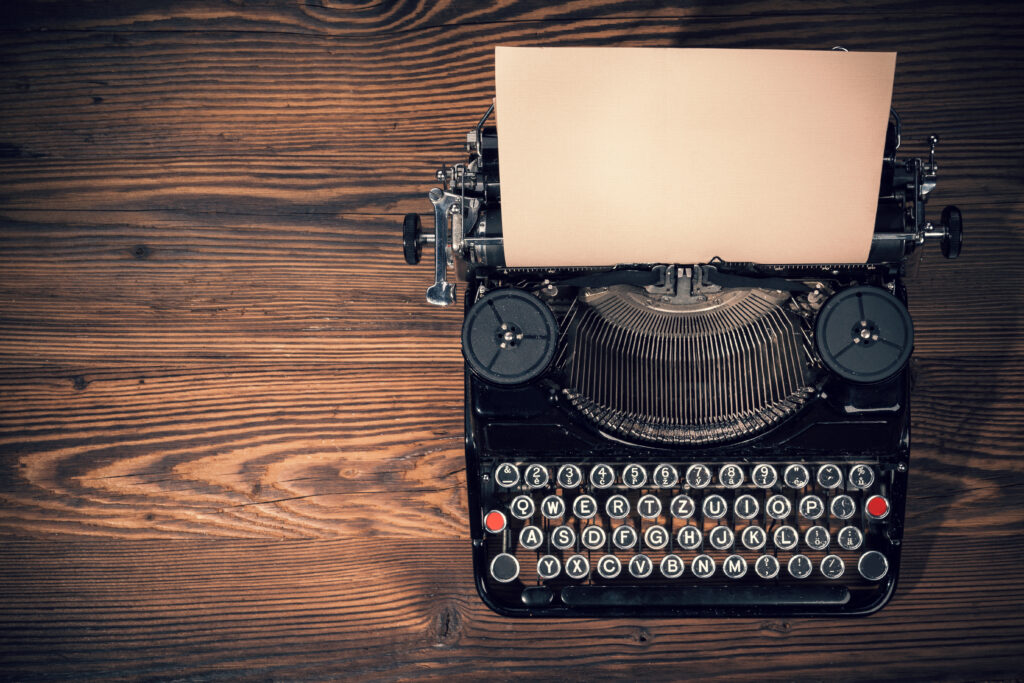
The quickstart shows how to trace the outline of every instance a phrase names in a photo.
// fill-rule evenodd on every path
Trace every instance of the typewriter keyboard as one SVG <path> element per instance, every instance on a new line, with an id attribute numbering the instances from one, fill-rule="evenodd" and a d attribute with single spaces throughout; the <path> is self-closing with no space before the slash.
<path id="1" fill-rule="evenodd" d="M 482 509 L 489 578 L 497 590 L 522 590 L 523 602 L 531 601 L 530 586 L 545 586 L 540 599 L 547 601 L 557 593 L 566 603 L 600 603 L 608 588 L 626 586 L 793 584 L 876 585 L 891 570 L 885 553 L 891 542 L 886 533 L 890 510 L 890 480 L 877 462 L 642 464 L 508 462 L 495 462 L 489 470 L 493 493 Z"/>

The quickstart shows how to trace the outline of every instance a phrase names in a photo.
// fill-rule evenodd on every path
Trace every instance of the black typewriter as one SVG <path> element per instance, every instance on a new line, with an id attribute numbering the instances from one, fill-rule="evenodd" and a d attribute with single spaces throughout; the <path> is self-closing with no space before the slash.
<path id="1" fill-rule="evenodd" d="M 936 186 L 935 137 L 927 160 L 897 158 L 902 126 L 894 111 L 889 122 L 872 250 L 867 264 L 775 265 L 715 261 L 704 264 L 622 264 L 613 268 L 522 269 L 504 267 L 497 136 L 487 112 L 467 137 L 468 162 L 437 171 L 443 187 L 430 190 L 435 230 L 424 234 L 417 213 L 404 217 L 404 259 L 416 265 L 426 244 L 434 245 L 435 281 L 426 299 L 437 306 L 455 302 L 449 266 L 466 282 L 464 327 L 466 468 L 475 578 L 480 595 L 491 609 L 508 616 L 713 616 L 870 614 L 893 595 L 899 569 L 909 462 L 909 369 L 914 334 L 902 279 L 913 250 L 934 238 L 947 258 L 956 258 L 962 245 L 962 217 L 957 207 L 946 207 L 937 226 L 925 220 L 925 202 Z"/>

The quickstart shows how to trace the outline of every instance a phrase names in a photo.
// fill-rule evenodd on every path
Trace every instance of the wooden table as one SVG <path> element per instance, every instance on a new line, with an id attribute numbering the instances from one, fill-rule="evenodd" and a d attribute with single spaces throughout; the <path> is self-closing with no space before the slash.
<path id="1" fill-rule="evenodd" d="M 1017 3 L 907 2 L 815 3 L 500 2 L 193 0 L 183 2 L 56 0 L 3 5 L 0 56 L 0 655 L 3 677 L 266 679 L 451 677 L 542 678 L 984 678 L 1021 675 L 1024 650 L 1024 461 L 1021 457 L 1024 365 L 1020 309 L 1024 272 L 1024 23 Z M 940 180 L 931 215 L 950 202 L 963 208 L 968 232 L 962 259 L 945 263 L 932 244 L 909 288 L 917 332 L 913 405 L 914 448 L 902 583 L 893 602 L 876 616 L 855 620 L 511 621 L 488 612 L 474 592 L 471 575 L 462 443 L 461 313 L 424 304 L 430 269 L 404 267 L 399 246 L 399 220 L 406 211 L 429 212 L 425 194 L 440 162 L 457 160 L 465 133 L 491 100 L 495 44 L 670 46 L 898 50 L 894 105 L 904 117 L 904 153 L 922 156 L 926 134 L 939 133 Z"/>

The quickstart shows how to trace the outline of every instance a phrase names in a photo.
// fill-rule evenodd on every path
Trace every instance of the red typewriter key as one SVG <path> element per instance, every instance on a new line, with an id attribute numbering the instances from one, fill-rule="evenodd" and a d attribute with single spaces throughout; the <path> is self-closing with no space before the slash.
<path id="1" fill-rule="evenodd" d="M 500 533 L 506 528 L 507 522 L 506 516 L 501 512 L 497 510 L 492 510 L 485 516 L 484 525 L 488 532 L 493 533 Z"/>
<path id="2" fill-rule="evenodd" d="M 884 496 L 876 495 L 869 498 L 866 505 L 866 509 L 869 515 L 875 519 L 880 519 L 884 518 L 889 514 L 890 508 L 888 501 Z"/>

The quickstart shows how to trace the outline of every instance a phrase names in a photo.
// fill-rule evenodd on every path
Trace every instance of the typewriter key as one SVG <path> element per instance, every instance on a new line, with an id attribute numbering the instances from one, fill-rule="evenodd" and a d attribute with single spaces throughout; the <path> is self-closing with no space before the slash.
<path id="1" fill-rule="evenodd" d="M 806 545 L 813 550 L 824 550 L 829 544 L 831 539 L 828 530 L 823 526 L 818 525 L 810 527 L 806 532 L 804 539 Z"/>
<path id="2" fill-rule="evenodd" d="M 498 466 L 495 471 L 495 479 L 499 486 L 506 488 L 510 488 L 519 483 L 520 476 L 518 469 L 514 464 L 506 462 Z"/>
<path id="3" fill-rule="evenodd" d="M 694 550 L 700 547 L 702 540 L 702 533 L 698 527 L 692 525 L 688 525 L 681 528 L 677 534 L 677 543 L 682 549 L 689 550 Z"/>
<path id="4" fill-rule="evenodd" d="M 604 555 L 599 560 L 597 566 L 598 575 L 606 579 L 613 579 L 617 577 L 621 571 L 621 562 L 615 555 Z"/>
<path id="5" fill-rule="evenodd" d="M 680 494 L 673 498 L 670 504 L 671 514 L 677 519 L 688 519 L 692 517 L 695 511 L 695 504 L 692 498 L 684 494 Z"/>
<path id="6" fill-rule="evenodd" d="M 709 578 L 714 574 L 716 567 L 715 559 L 705 554 L 702 554 L 695 557 L 691 562 L 691 572 L 698 578 L 704 579 Z"/>
<path id="7" fill-rule="evenodd" d="M 557 472 L 556 479 L 559 485 L 565 489 L 573 489 L 579 486 L 582 482 L 582 472 L 578 466 L 572 464 L 561 466 Z"/>
<path id="8" fill-rule="evenodd" d="M 781 550 L 790 550 L 796 547 L 799 540 L 798 534 L 795 528 L 788 525 L 780 526 L 774 533 L 773 538 L 774 545 Z"/>
<path id="9" fill-rule="evenodd" d="M 665 578 L 672 579 L 677 578 L 683 574 L 685 567 L 683 560 L 676 555 L 670 554 L 662 558 L 659 567 L 661 573 Z"/>
<path id="10" fill-rule="evenodd" d="M 716 493 L 705 498 L 702 508 L 705 517 L 711 519 L 720 519 L 725 516 L 727 509 L 727 504 L 724 498 Z"/>
<path id="11" fill-rule="evenodd" d="M 791 557 L 788 563 L 787 569 L 791 576 L 798 579 L 807 578 L 813 570 L 813 565 L 810 559 L 806 555 L 798 554 Z"/>
<path id="12" fill-rule="evenodd" d="M 869 517 L 873 519 L 883 519 L 889 515 L 890 507 L 888 500 L 884 496 L 878 495 L 869 497 L 866 503 L 865 508 Z"/>
<path id="13" fill-rule="evenodd" d="M 524 478 L 525 483 L 531 488 L 535 489 L 545 487 L 549 480 L 549 475 L 546 467 L 536 464 L 532 464 L 527 467 L 525 471 Z"/>
<path id="14" fill-rule="evenodd" d="M 774 578 L 778 575 L 780 568 L 779 562 L 776 557 L 769 555 L 762 555 L 755 563 L 755 572 L 763 579 L 770 579 Z"/>
<path id="15" fill-rule="evenodd" d="M 540 547 L 543 541 L 543 533 L 540 528 L 536 526 L 529 525 L 523 527 L 519 535 L 519 545 L 528 550 L 535 550 Z"/>
<path id="16" fill-rule="evenodd" d="M 782 495 L 777 494 L 770 497 L 766 503 L 766 511 L 771 518 L 778 520 L 786 519 L 792 512 L 792 505 L 789 499 Z"/>
<path id="17" fill-rule="evenodd" d="M 616 494 L 610 497 L 606 502 L 606 512 L 608 516 L 614 519 L 623 519 L 630 513 L 630 506 L 628 501 L 625 496 Z"/>
<path id="18" fill-rule="evenodd" d="M 831 464 L 826 464 L 818 468 L 817 475 L 817 481 L 824 489 L 834 489 L 841 485 L 843 478 L 842 473 L 838 466 Z"/>
<path id="19" fill-rule="evenodd" d="M 648 494 L 641 497 L 637 503 L 637 510 L 644 519 L 655 519 L 660 516 L 662 509 L 662 503 L 658 497 Z"/>
<path id="20" fill-rule="evenodd" d="M 555 528 L 551 533 L 551 540 L 553 545 L 560 550 L 565 550 L 571 548 L 575 543 L 576 537 L 575 533 L 571 527 L 566 525 L 562 525 Z"/>
<path id="21" fill-rule="evenodd" d="M 590 519 L 594 517 L 598 509 L 596 500 L 592 496 L 586 495 L 581 495 L 574 499 L 573 504 L 573 513 L 577 518 L 584 519 Z"/>
<path id="22" fill-rule="evenodd" d="M 870 466 L 862 464 L 858 464 L 851 468 L 849 475 L 849 482 L 852 487 L 863 490 L 869 488 L 874 482 L 874 472 Z"/>
<path id="23" fill-rule="evenodd" d="M 778 477 L 776 469 L 772 465 L 766 464 L 761 464 L 754 467 L 752 474 L 752 478 L 756 486 L 765 489 L 771 488 L 777 481 Z"/>
<path id="24" fill-rule="evenodd" d="M 882 288 L 871 286 L 855 286 L 843 290 L 830 297 L 819 313 L 815 328 L 815 341 L 822 360 L 831 371 L 844 379 L 860 383 L 872 383 L 882 381 L 898 373 L 907 362 L 913 348 L 913 325 L 910 315 L 902 301 Z"/>
<path id="25" fill-rule="evenodd" d="M 858 562 L 858 571 L 862 577 L 869 581 L 877 581 L 883 578 L 888 571 L 888 562 L 883 554 L 875 550 L 871 550 L 861 555 Z"/>
<path id="26" fill-rule="evenodd" d="M 537 563 L 537 573 L 540 578 L 544 580 L 555 578 L 561 572 L 561 563 L 559 559 L 552 555 L 545 555 L 540 558 Z"/>
<path id="27" fill-rule="evenodd" d="M 506 528 L 507 524 L 506 516 L 501 512 L 497 510 L 493 510 L 488 512 L 484 519 L 484 525 L 486 530 L 491 533 L 500 533 Z"/>
<path id="28" fill-rule="evenodd" d="M 670 488 L 674 486 L 678 483 L 679 477 L 678 472 L 675 467 L 665 464 L 661 464 L 654 470 L 653 477 L 653 481 L 655 485 L 661 488 Z"/>
<path id="29" fill-rule="evenodd" d="M 746 560 L 741 555 L 733 554 L 726 558 L 723 563 L 723 572 L 728 577 L 732 579 L 738 579 L 743 577 L 746 573 L 748 568 Z"/>
<path id="30" fill-rule="evenodd" d="M 518 519 L 523 520 L 530 518 L 535 513 L 535 505 L 531 497 L 525 495 L 519 495 L 511 501 L 510 508 L 512 515 Z"/>
<path id="31" fill-rule="evenodd" d="M 670 537 L 668 531 L 662 526 L 656 525 L 648 528 L 644 533 L 644 542 L 646 546 L 652 549 L 662 549 L 667 545 Z"/>
<path id="32" fill-rule="evenodd" d="M 841 577 L 845 570 L 845 565 L 842 559 L 836 555 L 828 555 L 822 559 L 819 568 L 821 574 L 830 579 L 837 579 Z"/>
<path id="33" fill-rule="evenodd" d="M 583 528 L 581 535 L 581 541 L 585 547 L 591 550 L 596 550 L 601 548 L 605 545 L 606 539 L 606 534 L 602 527 L 595 525 L 590 525 Z"/>
<path id="34" fill-rule="evenodd" d="M 736 499 L 734 506 L 736 513 L 741 519 L 748 520 L 752 519 L 759 514 L 759 504 L 756 498 L 749 494 L 744 494 Z"/>
<path id="35" fill-rule="evenodd" d="M 541 511 L 543 516 L 548 519 L 558 519 L 564 516 L 566 509 L 565 502 L 561 497 L 554 495 L 548 495 L 541 503 Z"/>
<path id="36" fill-rule="evenodd" d="M 545 371 L 555 352 L 559 329 L 553 314 L 546 304 L 536 297 L 519 289 L 501 288 L 486 293 L 475 302 L 466 314 L 462 331 L 463 354 L 473 372 L 484 379 L 497 384 L 520 384 L 536 378 Z"/>
<path id="37" fill-rule="evenodd" d="M 582 555 L 574 555 L 566 560 L 565 571 L 566 575 L 573 579 L 579 580 L 588 576 L 590 572 L 590 567 L 588 559 Z"/>
<path id="38" fill-rule="evenodd" d="M 713 527 L 708 536 L 709 542 L 714 549 L 719 550 L 724 550 L 732 547 L 734 543 L 734 534 L 731 528 L 722 525 Z"/>
<path id="39" fill-rule="evenodd" d="M 690 465 L 686 472 L 686 481 L 689 486 L 693 488 L 702 489 L 708 486 L 711 481 L 711 472 L 707 466 L 700 464 Z"/>
<path id="40" fill-rule="evenodd" d="M 638 540 L 638 535 L 636 531 L 632 526 L 626 525 L 622 525 L 614 529 L 612 533 L 612 540 L 615 546 L 620 549 L 629 549 L 635 546 Z"/>
<path id="41" fill-rule="evenodd" d="M 502 553 L 495 556 L 491 562 L 490 567 L 490 575 L 497 581 L 503 583 L 507 583 L 514 580 L 518 577 L 520 569 L 519 562 L 513 555 L 506 553 Z"/>
<path id="42" fill-rule="evenodd" d="M 647 474 L 644 468 L 637 464 L 629 464 L 623 469 L 622 478 L 627 487 L 635 489 L 643 486 L 647 480 Z"/>
<path id="43" fill-rule="evenodd" d="M 840 547 L 846 550 L 856 550 L 863 544 L 863 535 L 859 528 L 851 526 L 846 526 L 841 529 L 836 537 Z"/>
<path id="44" fill-rule="evenodd" d="M 650 576 L 653 570 L 653 562 L 645 555 L 640 554 L 632 556 L 628 564 L 628 569 L 630 574 L 637 579 L 642 579 Z"/>
<path id="45" fill-rule="evenodd" d="M 748 550 L 758 550 L 764 547 L 767 540 L 767 534 L 763 528 L 759 526 L 754 525 L 744 528 L 741 534 L 741 542 Z"/>
<path id="46" fill-rule="evenodd" d="M 590 481 L 593 486 L 600 489 L 606 489 L 613 485 L 615 479 L 614 470 L 608 464 L 598 464 L 591 469 L 590 476 Z"/>
<path id="47" fill-rule="evenodd" d="M 719 470 L 719 482 L 727 488 L 734 489 L 739 487 L 744 482 L 744 477 L 742 469 L 737 464 L 725 464 Z"/>
<path id="48" fill-rule="evenodd" d="M 798 506 L 800 515 L 809 520 L 815 520 L 821 517 L 824 512 L 825 508 L 821 498 L 815 495 L 808 495 L 800 499 Z"/>
<path id="49" fill-rule="evenodd" d="M 855 512 L 856 505 L 850 496 L 844 494 L 835 497 L 832 501 L 830 507 L 832 515 L 840 519 L 848 519 L 852 517 Z"/>
<path id="50" fill-rule="evenodd" d="M 796 489 L 801 489 L 809 483 L 810 477 L 806 467 L 800 464 L 791 464 L 784 471 L 783 478 L 786 485 L 791 488 Z"/>

